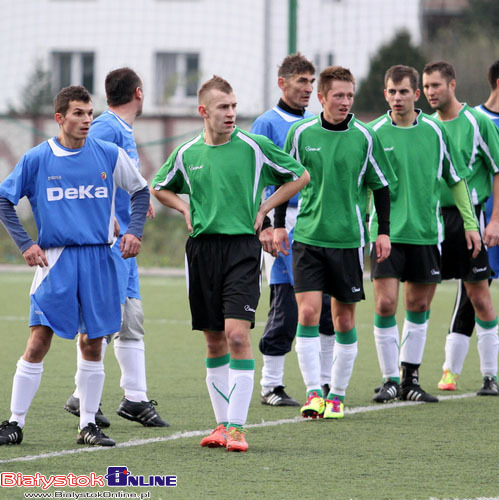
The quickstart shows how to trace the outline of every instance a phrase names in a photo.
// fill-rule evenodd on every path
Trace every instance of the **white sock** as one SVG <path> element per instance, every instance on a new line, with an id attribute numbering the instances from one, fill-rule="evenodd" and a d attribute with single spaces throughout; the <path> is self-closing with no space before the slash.
<path id="1" fill-rule="evenodd" d="M 229 403 L 229 363 L 227 359 L 227 364 L 213 368 L 207 368 L 206 383 L 217 424 L 228 421 L 227 415 Z"/>
<path id="2" fill-rule="evenodd" d="M 103 362 L 106 351 L 108 344 L 108 339 L 107 337 L 103 337 L 101 345 L 101 359 Z M 79 336 L 77 336 L 76 339 L 77 361 L 77 367 L 82 358 L 81 351 L 79 343 Z M 76 379 L 76 372 L 75 374 L 75 388 L 73 394 L 74 397 L 78 399 L 80 397 Z"/>
<path id="3" fill-rule="evenodd" d="M 230 396 L 227 414 L 227 421 L 232 424 L 237 424 L 243 426 L 246 422 L 254 384 L 254 369 L 250 370 L 245 370 L 229 368 L 229 378 Z"/>
<path id="4" fill-rule="evenodd" d="M 120 366 L 121 372 L 120 387 L 124 390 L 125 396 L 128 400 L 135 402 L 148 401 L 147 392 L 145 360 L 145 348 L 143 340 L 136 340 L 116 339 L 114 342 L 114 352 Z"/>
<path id="5" fill-rule="evenodd" d="M 336 342 L 335 347 L 333 364 L 331 374 L 331 387 L 330 392 L 340 396 L 344 396 L 350 380 L 358 350 L 358 342 L 356 341 L 350 344 L 341 344 Z"/>
<path id="6" fill-rule="evenodd" d="M 13 380 L 11 403 L 11 413 L 10 421 L 16 421 L 22 429 L 25 424 L 25 418 L 34 397 L 39 387 L 43 370 L 43 361 L 39 363 L 31 363 L 26 361 L 21 357 L 17 363 L 17 368 Z"/>
<path id="7" fill-rule="evenodd" d="M 457 374 L 461 374 L 464 362 L 468 352 L 470 342 L 470 338 L 466 335 L 454 332 L 450 332 L 446 337 L 445 350 L 445 360 L 443 366 L 443 370 L 447 369 L 452 373 Z"/>
<path id="8" fill-rule="evenodd" d="M 391 377 L 400 377 L 399 358 L 399 336 L 398 325 L 387 327 L 382 327 L 374 326 L 374 337 L 379 364 L 383 378 L 387 379 Z"/>
<path id="9" fill-rule="evenodd" d="M 321 386 L 326 384 L 330 385 L 331 381 L 331 371 L 332 367 L 334 350 L 335 340 L 335 335 L 327 335 L 320 333 L 320 382 Z"/>
<path id="10" fill-rule="evenodd" d="M 102 361 L 90 361 L 81 359 L 77 369 L 76 377 L 77 385 L 79 389 L 80 397 L 80 429 L 82 429 L 90 423 L 95 423 L 95 415 L 99 408 L 105 378 L 104 365 Z"/>
<path id="11" fill-rule="evenodd" d="M 262 395 L 266 394 L 278 386 L 283 386 L 283 380 L 285 359 L 285 355 L 275 356 L 263 355 L 262 377 L 260 382 L 262 389 Z"/>
<path id="12" fill-rule="evenodd" d="M 298 337 L 297 335 L 295 345 L 300 369 L 307 391 L 316 390 L 321 388 L 320 381 L 320 337 Z"/>
<path id="13" fill-rule="evenodd" d="M 406 319 L 405 318 L 403 327 L 401 348 L 400 353 L 400 361 L 416 365 L 420 365 L 422 361 L 426 338 L 426 334 L 428 326 L 428 320 L 424 323 L 414 323 Z"/>
<path id="14" fill-rule="evenodd" d="M 477 346 L 480 359 L 480 367 L 482 376 L 497 376 L 498 364 L 498 352 L 499 348 L 498 329 L 497 323 L 493 328 L 485 328 L 481 326 L 476 321 L 477 342 Z"/>

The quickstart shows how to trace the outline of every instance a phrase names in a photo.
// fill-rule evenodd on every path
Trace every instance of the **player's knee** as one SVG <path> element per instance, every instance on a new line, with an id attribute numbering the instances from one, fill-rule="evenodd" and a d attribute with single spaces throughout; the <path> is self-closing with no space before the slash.
<path id="1" fill-rule="evenodd" d="M 102 348 L 101 346 L 103 338 L 89 339 L 87 335 L 80 335 L 80 347 L 82 358 L 88 361 L 101 361 Z"/>
<path id="2" fill-rule="evenodd" d="M 396 314 L 397 301 L 391 297 L 387 296 L 381 296 L 376 298 L 376 313 L 381 316 L 388 316 Z"/>
<path id="3" fill-rule="evenodd" d="M 299 310 L 299 323 L 306 326 L 311 326 L 315 325 L 319 323 L 320 311 L 313 305 L 304 303 L 300 305 Z"/>

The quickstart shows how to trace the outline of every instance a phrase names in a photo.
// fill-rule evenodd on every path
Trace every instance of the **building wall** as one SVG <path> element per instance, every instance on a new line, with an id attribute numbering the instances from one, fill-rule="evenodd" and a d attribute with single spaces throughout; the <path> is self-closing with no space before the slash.
<path id="1" fill-rule="evenodd" d="M 195 98 L 180 101 L 172 99 L 160 107 L 154 104 L 157 52 L 199 53 L 200 77 L 201 82 L 214 74 L 219 74 L 231 82 L 238 97 L 240 113 L 255 116 L 277 101 L 279 94 L 276 83 L 277 68 L 287 51 L 288 0 L 97 0 L 0 0 L 2 11 L 0 18 L 0 63 L 5 75 L 0 81 L 0 113 L 8 111 L 9 104 L 19 107 L 22 99 L 21 93 L 38 59 L 48 68 L 54 51 L 86 51 L 95 53 L 94 100 L 97 111 L 105 108 L 103 81 L 107 72 L 123 65 L 131 66 L 142 76 L 146 93 L 145 114 L 166 113 L 176 115 L 195 114 L 196 105 Z M 319 69 L 331 62 L 349 67 L 359 81 L 368 71 L 369 59 L 381 44 L 390 40 L 398 29 L 406 28 L 417 43 L 420 37 L 420 0 L 300 0 L 298 14 L 298 49 L 308 57 L 318 63 Z M 320 106 L 314 96 L 310 109 L 317 112 Z"/>

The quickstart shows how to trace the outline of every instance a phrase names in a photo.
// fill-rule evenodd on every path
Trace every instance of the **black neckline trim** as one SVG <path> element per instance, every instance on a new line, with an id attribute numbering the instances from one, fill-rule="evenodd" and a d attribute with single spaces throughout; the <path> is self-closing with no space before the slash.
<path id="1" fill-rule="evenodd" d="M 286 103 L 285 102 L 281 97 L 278 103 L 278 107 L 287 112 L 294 115 L 299 116 L 304 116 L 305 110 L 305 108 L 299 109 L 293 108 Z"/>
<path id="2" fill-rule="evenodd" d="M 336 125 L 329 122 L 325 120 L 323 111 L 322 113 L 321 111 L 321 123 L 322 127 L 328 130 L 335 131 L 343 131 L 348 130 L 350 121 L 353 117 L 353 113 L 349 113 L 345 119 L 345 120 Z"/>

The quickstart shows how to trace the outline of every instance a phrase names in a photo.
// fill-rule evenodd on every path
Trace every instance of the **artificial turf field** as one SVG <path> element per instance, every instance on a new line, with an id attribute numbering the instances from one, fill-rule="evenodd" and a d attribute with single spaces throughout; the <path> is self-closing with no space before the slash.
<path id="1" fill-rule="evenodd" d="M 264 287 L 252 336 L 256 360 L 255 390 L 248 418 L 248 452 L 240 454 L 199 447 L 199 440 L 216 425 L 204 382 L 204 343 L 200 332 L 191 332 L 184 278 L 142 275 L 141 282 L 146 321 L 146 349 L 149 397 L 158 400 L 158 413 L 172 425 L 168 428 L 146 428 L 118 417 L 115 412 L 123 395 L 119 386 L 119 369 L 110 346 L 106 355 L 106 380 L 101 408 L 112 424 L 105 432 L 120 444 L 113 449 L 93 448 L 76 444 L 78 419 L 62 409 L 74 386 L 75 344 L 55 337 L 47 357 L 41 385 L 29 412 L 22 445 L 0 447 L 0 471 L 25 474 L 62 475 L 106 475 L 108 466 L 126 466 L 133 476 L 176 475 L 178 485 L 174 487 L 88 487 L 42 488 L 0 487 L 0 499 L 33 498 L 75 498 L 83 493 L 101 498 L 131 498 L 130 494 L 155 499 L 387 499 L 444 499 L 499 498 L 498 461 L 499 398 L 473 396 L 481 384 L 475 338 L 471 342 L 469 354 L 456 393 L 446 394 L 435 388 L 441 374 L 445 336 L 456 284 L 451 282 L 439 286 L 433 304 L 421 377 L 422 386 L 429 392 L 443 397 L 438 404 L 399 403 L 384 405 L 372 404 L 373 389 L 380 379 L 372 332 L 373 304 L 371 283 L 365 282 L 367 300 L 357 308 L 357 329 L 359 337 L 359 353 L 347 394 L 345 419 L 338 421 L 303 421 L 295 408 L 277 408 L 260 405 L 259 397 L 261 357 L 257 347 L 268 309 L 268 287 Z M 32 273 L 0 271 L 0 333 L 2 341 L 0 371 L 0 420 L 8 419 L 12 378 L 17 360 L 24 349 L 27 337 L 28 296 Z M 297 364 L 296 353 L 287 356 L 285 381 L 287 391 L 302 402 L 306 393 Z M 493 297 L 499 296 L 498 284 L 493 284 Z M 397 316 L 401 325 L 403 314 Z"/>

